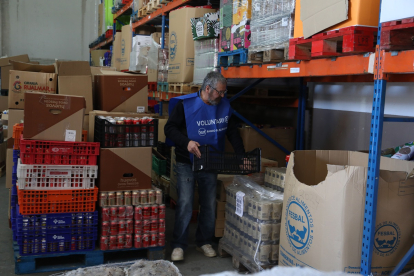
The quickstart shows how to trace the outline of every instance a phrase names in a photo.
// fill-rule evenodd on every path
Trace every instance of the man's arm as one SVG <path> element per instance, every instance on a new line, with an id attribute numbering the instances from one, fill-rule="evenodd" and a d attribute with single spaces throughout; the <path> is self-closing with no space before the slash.
<path id="1" fill-rule="evenodd" d="M 165 135 L 179 147 L 182 149 L 187 149 L 187 146 L 190 141 L 188 137 L 181 132 L 182 128 L 186 129 L 185 120 L 185 115 L 184 111 L 183 102 L 179 101 L 174 108 L 164 128 Z"/>
<path id="2" fill-rule="evenodd" d="M 243 143 L 243 141 L 238 130 L 236 120 L 234 116 L 230 116 L 230 118 L 228 124 L 228 128 L 226 132 L 227 137 L 233 148 L 235 152 L 236 153 L 241 154 L 245 153 L 245 149 Z"/>

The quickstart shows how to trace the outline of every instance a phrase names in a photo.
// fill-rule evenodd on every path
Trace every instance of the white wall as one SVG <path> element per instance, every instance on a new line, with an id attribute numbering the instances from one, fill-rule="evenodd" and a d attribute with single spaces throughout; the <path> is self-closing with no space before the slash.
<path id="1" fill-rule="evenodd" d="M 0 20 L 2 23 L 0 34 L 1 49 L 0 54 L 10 56 L 28 53 L 31 60 L 48 61 L 54 61 L 55 59 L 72 60 L 84 60 L 89 61 L 89 50 L 88 45 L 98 36 L 97 31 L 98 4 L 100 0 L 0 0 Z"/>

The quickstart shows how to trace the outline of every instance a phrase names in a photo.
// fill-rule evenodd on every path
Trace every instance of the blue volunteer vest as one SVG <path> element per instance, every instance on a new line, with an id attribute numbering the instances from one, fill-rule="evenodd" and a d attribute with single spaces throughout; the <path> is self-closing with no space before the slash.
<path id="1" fill-rule="evenodd" d="M 228 125 L 228 121 L 232 113 L 232 109 L 227 98 L 222 98 L 219 104 L 215 106 L 205 104 L 202 99 L 198 96 L 199 92 L 177 97 L 170 99 L 169 106 L 169 113 L 171 113 L 178 101 L 183 100 L 184 111 L 185 115 L 187 132 L 189 139 L 197 142 L 201 145 L 211 145 L 223 152 L 225 143 L 225 136 Z M 193 159 L 193 154 L 190 155 L 191 162 Z"/>

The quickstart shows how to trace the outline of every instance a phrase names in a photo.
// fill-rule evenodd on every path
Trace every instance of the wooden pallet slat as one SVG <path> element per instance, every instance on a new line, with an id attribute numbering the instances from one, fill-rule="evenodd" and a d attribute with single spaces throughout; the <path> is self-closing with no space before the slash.
<path id="1" fill-rule="evenodd" d="M 169 83 L 168 86 L 169 84 L 168 92 L 173 93 L 185 94 L 194 93 L 198 91 L 201 87 L 201 85 L 194 84 L 188 83 Z"/>
<path id="2" fill-rule="evenodd" d="M 381 37 L 380 46 L 381 50 L 391 51 L 408 50 L 414 50 L 414 42 L 413 38 L 414 30 L 414 18 L 409 18 L 407 19 L 399 20 L 382 23 L 381 33 Z"/>
<path id="3" fill-rule="evenodd" d="M 260 51 L 249 51 L 248 54 L 248 59 L 247 63 L 269 63 L 282 62 L 288 59 L 288 47 L 287 47 L 283 49 L 272 49 Z"/>

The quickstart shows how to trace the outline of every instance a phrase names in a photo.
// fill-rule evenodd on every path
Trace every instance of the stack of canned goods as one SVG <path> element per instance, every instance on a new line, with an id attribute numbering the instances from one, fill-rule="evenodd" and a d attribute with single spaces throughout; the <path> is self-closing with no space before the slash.
<path id="1" fill-rule="evenodd" d="M 141 248 L 161 246 L 165 246 L 165 206 L 162 202 L 162 196 L 161 191 L 149 190 L 139 190 L 137 191 L 109 192 L 100 194 L 101 216 L 101 231 L 100 246 L 101 250 L 111 250 L 129 248 Z M 130 196 L 135 194 L 135 197 Z"/>
<path id="2" fill-rule="evenodd" d="M 158 138 L 158 120 L 154 118 L 148 117 L 138 118 L 124 117 L 96 116 L 95 135 L 95 141 L 101 142 L 101 147 L 109 148 L 124 147 L 150 147 L 156 145 Z"/>

